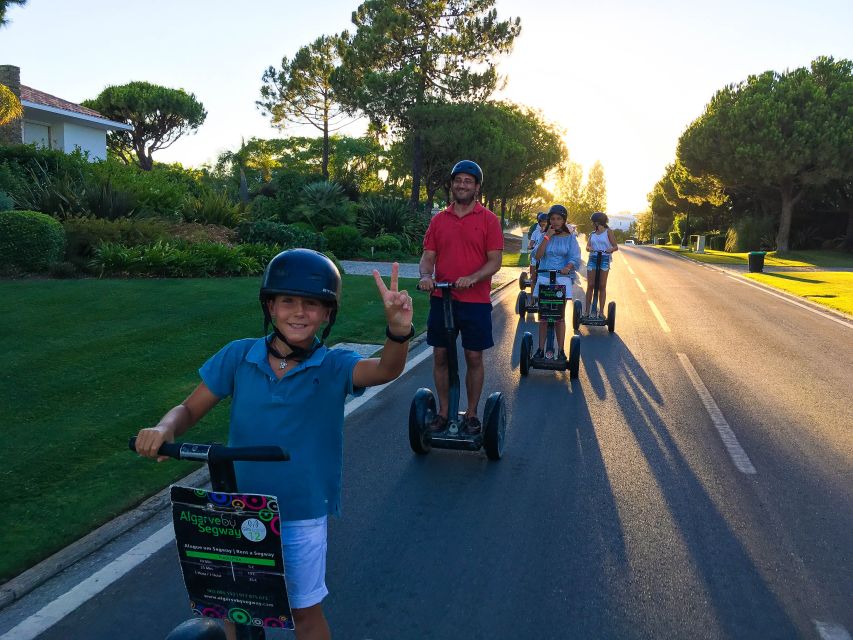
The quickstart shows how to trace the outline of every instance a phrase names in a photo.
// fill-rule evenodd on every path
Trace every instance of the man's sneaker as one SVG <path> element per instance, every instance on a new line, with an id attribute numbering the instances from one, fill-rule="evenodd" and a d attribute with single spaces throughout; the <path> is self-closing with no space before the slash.
<path id="1" fill-rule="evenodd" d="M 478 435 L 481 431 L 481 424 L 479 420 L 476 416 L 471 416 L 465 415 L 463 423 L 463 431 L 469 435 Z"/>
<path id="2" fill-rule="evenodd" d="M 534 355 L 533 357 L 536 359 L 540 359 L 544 358 L 544 353 L 542 349 L 538 349 Z"/>
<path id="3" fill-rule="evenodd" d="M 558 359 L 564 360 L 568 359 L 567 358 L 565 351 L 562 349 L 560 349 L 558 355 Z"/>
<path id="4" fill-rule="evenodd" d="M 446 430 L 448 421 L 446 417 L 440 415 L 436 415 L 428 425 L 428 429 L 430 433 L 438 433 L 442 432 Z"/>

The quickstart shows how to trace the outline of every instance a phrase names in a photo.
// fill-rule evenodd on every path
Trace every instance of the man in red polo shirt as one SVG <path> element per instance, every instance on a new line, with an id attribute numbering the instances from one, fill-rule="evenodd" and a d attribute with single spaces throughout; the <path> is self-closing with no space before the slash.
<path id="1" fill-rule="evenodd" d="M 481 423 L 477 416 L 477 409 L 484 382 L 483 350 L 493 346 L 491 319 L 491 278 L 502 266 L 503 234 L 499 219 L 478 202 L 483 176 L 481 168 L 474 161 L 464 160 L 456 164 L 451 173 L 452 205 L 432 218 L 424 239 L 424 249 L 420 264 L 420 290 L 432 290 L 435 282 L 455 282 L 456 288 L 452 289 L 454 322 L 461 335 L 467 370 L 465 379 L 468 404 L 463 429 L 471 435 L 481 432 Z M 427 341 L 434 349 L 434 378 L 439 401 L 438 414 L 430 425 L 430 431 L 437 433 L 446 430 L 449 392 L 447 348 L 441 297 L 438 291 L 431 295 Z"/>

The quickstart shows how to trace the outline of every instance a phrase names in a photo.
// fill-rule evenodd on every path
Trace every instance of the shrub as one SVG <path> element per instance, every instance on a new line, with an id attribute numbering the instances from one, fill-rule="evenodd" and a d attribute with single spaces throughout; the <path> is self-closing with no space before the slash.
<path id="1" fill-rule="evenodd" d="M 672 231 L 674 232 L 669 232 L 669 244 L 673 244 L 680 245 L 681 243 L 681 237 L 679 233 Z"/>
<path id="2" fill-rule="evenodd" d="M 81 195 L 87 213 L 93 217 L 111 220 L 131 217 L 135 212 L 138 205 L 135 195 L 131 192 L 117 188 L 110 179 L 101 182 L 91 179 L 83 188 Z"/>
<path id="3" fill-rule="evenodd" d="M 725 248 L 726 252 L 743 252 L 761 249 L 765 247 L 772 248 L 775 244 L 774 232 L 775 224 L 771 217 L 757 217 L 745 216 L 737 221 L 727 232 Z"/>
<path id="4" fill-rule="evenodd" d="M 204 191 L 200 197 L 187 196 L 182 212 L 183 219 L 188 222 L 192 222 L 204 224 L 214 224 L 232 227 L 236 226 L 240 218 L 238 206 L 234 203 L 230 199 L 225 193 L 212 191 Z"/>
<path id="5" fill-rule="evenodd" d="M 393 253 L 402 251 L 403 246 L 400 240 L 392 234 L 383 234 L 378 237 L 371 243 L 376 253 L 379 252 Z"/>
<path id="6" fill-rule="evenodd" d="M 725 251 L 726 240 L 726 236 L 721 235 L 719 236 L 715 236 L 710 239 L 710 249 L 720 251 Z"/>
<path id="7" fill-rule="evenodd" d="M 345 270 L 339 260 L 333 252 L 329 251 L 322 252 L 334 263 L 341 275 L 345 275 Z"/>
<path id="8" fill-rule="evenodd" d="M 414 254 L 420 253 L 423 237 L 429 223 L 429 217 L 425 214 L 413 212 L 408 201 L 395 198 L 371 197 L 364 200 L 361 205 L 356 224 L 364 236 L 370 238 L 375 238 L 385 234 L 395 234 L 401 238 L 406 250 Z"/>
<path id="9" fill-rule="evenodd" d="M 39 272 L 47 270 L 62 257 L 65 243 L 65 236 L 62 226 L 54 219 L 42 213 L 30 211 L 8 211 L 0 213 L 0 269 L 7 271 Z"/>
<path id="10" fill-rule="evenodd" d="M 173 234 L 168 224 L 155 219 L 137 220 L 124 219 L 112 220 L 82 217 L 68 219 L 63 222 L 67 241 L 65 254 L 66 260 L 85 270 L 94 254 L 97 246 L 102 243 L 107 242 L 128 246 L 151 244 L 159 240 L 169 239 Z"/>
<path id="11" fill-rule="evenodd" d="M 13 209 L 15 205 L 14 200 L 5 192 L 0 190 L 0 211 L 7 211 Z"/>
<path id="12" fill-rule="evenodd" d="M 318 233 L 308 232 L 290 225 L 283 224 L 267 220 L 260 220 L 252 222 L 245 221 L 238 226 L 238 231 L 241 241 L 248 243 L 276 244 L 283 249 L 301 247 L 323 251 L 326 247 L 326 241 L 324 236 Z"/>
<path id="13" fill-rule="evenodd" d="M 303 221 L 318 229 L 350 223 L 354 220 L 353 205 L 346 196 L 342 187 L 334 182 L 319 181 L 305 186 L 302 190 L 301 204 L 287 214 L 289 222 Z"/>
<path id="14" fill-rule="evenodd" d="M 339 226 L 326 228 L 323 233 L 330 251 L 339 256 L 346 258 L 355 257 L 358 253 L 362 243 L 362 235 L 356 227 L 348 225 L 343 225 Z"/>
<path id="15" fill-rule="evenodd" d="M 276 197 L 256 196 L 249 206 L 249 216 L 252 221 L 269 220 L 279 222 L 285 222 L 287 210 L 284 203 Z"/>

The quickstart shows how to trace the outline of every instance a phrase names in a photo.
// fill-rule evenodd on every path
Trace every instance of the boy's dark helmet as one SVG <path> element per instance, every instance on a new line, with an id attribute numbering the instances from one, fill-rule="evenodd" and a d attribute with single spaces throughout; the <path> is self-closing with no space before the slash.
<path id="1" fill-rule="evenodd" d="M 461 160 L 455 164 L 451 172 L 451 180 L 453 180 L 457 174 L 464 173 L 473 176 L 477 184 L 481 185 L 483 181 L 483 173 L 481 167 L 476 163 L 470 160 Z"/>
<path id="2" fill-rule="evenodd" d="M 592 214 L 590 220 L 595 224 L 604 225 L 608 225 L 608 217 L 604 212 L 597 211 Z"/>
<path id="3" fill-rule="evenodd" d="M 262 279 L 259 296 L 260 304 L 264 315 L 266 335 L 271 319 L 267 301 L 278 295 L 286 294 L 316 299 L 330 303 L 331 309 L 328 323 L 322 334 L 321 343 L 327 338 L 335 321 L 340 301 L 342 284 L 340 274 L 334 263 L 325 255 L 313 250 L 299 248 L 284 251 L 275 256 L 266 267 Z M 274 334 L 289 346 L 299 356 L 305 355 L 297 348 L 290 344 L 282 334 L 274 327 Z"/>
<path id="4" fill-rule="evenodd" d="M 562 205 L 558 204 L 555 204 L 550 207 L 548 214 L 550 216 L 555 214 L 559 215 L 565 220 L 568 216 L 568 212 L 566 208 Z"/>

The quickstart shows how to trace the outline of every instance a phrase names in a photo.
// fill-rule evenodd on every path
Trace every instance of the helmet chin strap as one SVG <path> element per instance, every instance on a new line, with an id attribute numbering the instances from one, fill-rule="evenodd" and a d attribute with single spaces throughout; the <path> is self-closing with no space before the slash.
<path id="1" fill-rule="evenodd" d="M 329 334 L 336 318 L 337 308 L 333 308 L 330 314 L 329 320 L 321 335 L 319 343 L 313 345 L 308 349 L 292 344 L 278 329 L 272 322 L 268 310 L 264 307 L 264 335 L 268 335 L 270 325 L 272 325 L 273 336 L 265 340 L 267 351 L 275 357 L 283 361 L 288 359 L 298 361 L 303 361 L 309 358 L 319 347 L 323 345 Z M 280 353 L 274 346 L 274 338 L 281 340 L 292 352 L 286 355 Z"/>

